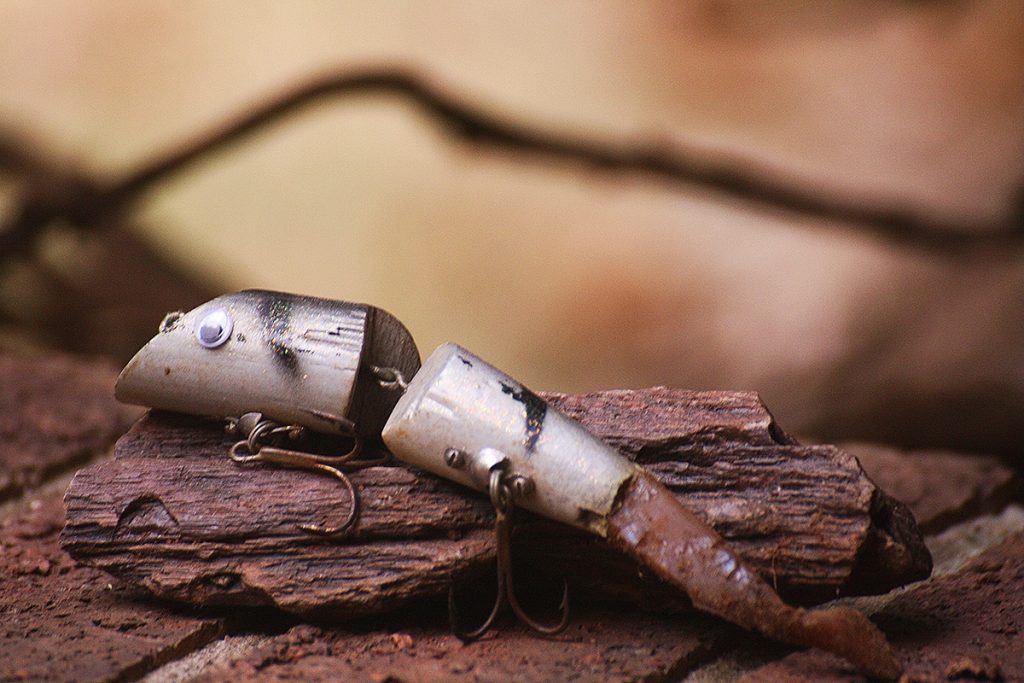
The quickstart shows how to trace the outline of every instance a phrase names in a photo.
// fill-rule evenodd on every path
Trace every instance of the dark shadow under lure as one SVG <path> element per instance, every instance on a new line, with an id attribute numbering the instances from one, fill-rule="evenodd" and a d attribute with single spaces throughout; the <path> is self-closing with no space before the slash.
<path id="1" fill-rule="evenodd" d="M 567 596 L 563 597 L 561 620 L 543 625 L 527 616 L 511 589 L 510 530 L 514 508 L 520 507 L 600 536 L 688 595 L 696 607 L 780 641 L 824 649 L 844 657 L 870 677 L 893 679 L 901 669 L 882 633 L 862 613 L 847 607 L 806 610 L 789 606 L 712 530 L 648 473 L 512 379 L 456 344 L 441 345 L 420 368 L 418 352 L 407 330 L 392 315 L 370 306 L 263 291 L 247 291 L 219 297 L 187 313 L 176 313 L 122 371 L 116 393 L 121 401 L 193 414 L 227 418 L 240 439 L 230 451 L 237 462 L 261 462 L 317 470 L 338 478 L 348 489 L 353 504 L 347 522 L 335 529 L 308 528 L 313 533 L 346 533 L 358 522 L 358 496 L 343 471 L 377 463 L 359 458 L 362 438 L 379 434 L 395 458 L 488 494 L 496 510 L 499 593 L 493 609 L 481 627 L 459 634 L 470 640 L 488 630 L 504 603 L 537 631 L 555 634 L 568 623 Z M 353 438 L 354 447 L 342 457 L 314 455 L 285 446 L 305 429 Z"/>

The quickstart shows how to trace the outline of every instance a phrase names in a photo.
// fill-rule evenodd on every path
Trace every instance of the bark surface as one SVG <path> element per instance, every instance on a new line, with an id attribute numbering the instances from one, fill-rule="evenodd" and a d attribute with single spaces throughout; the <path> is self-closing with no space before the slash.
<path id="1" fill-rule="evenodd" d="M 263 466 L 239 467 L 226 457 L 230 441 L 216 423 L 156 412 L 139 421 L 117 444 L 114 458 L 79 472 L 66 495 L 68 519 L 63 544 L 75 559 L 147 588 L 159 596 L 199 604 L 272 605 L 303 616 L 341 618 L 392 610 L 415 599 L 444 593 L 453 577 L 486 572 L 494 555 L 488 499 L 425 473 L 398 466 L 369 468 L 351 475 L 363 502 L 357 532 L 342 539 L 320 539 L 297 529 L 300 524 L 332 524 L 342 520 L 351 502 L 332 478 Z M 712 525 L 746 561 L 789 601 L 808 605 L 841 594 L 876 593 L 927 575 L 931 562 L 909 510 L 877 489 L 850 454 L 831 446 L 802 446 L 779 430 L 756 394 L 741 392 L 694 392 L 658 388 L 579 395 L 547 394 L 545 398 L 647 468 L 704 521 Z M 526 569 L 516 575 L 523 593 L 539 573 L 568 576 L 575 590 L 671 610 L 686 605 L 678 592 L 639 572 L 636 564 L 601 541 L 523 513 L 514 552 Z"/>

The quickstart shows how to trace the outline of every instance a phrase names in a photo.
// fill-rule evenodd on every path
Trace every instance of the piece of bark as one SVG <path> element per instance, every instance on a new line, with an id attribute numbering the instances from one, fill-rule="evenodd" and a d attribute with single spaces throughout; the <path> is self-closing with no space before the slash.
<path id="1" fill-rule="evenodd" d="M 905 667 L 904 681 L 982 680 L 991 681 L 1024 681 L 1024 534 L 1018 534 L 979 555 L 956 574 L 934 579 L 901 595 L 887 605 L 874 619 L 885 632 Z M 749 673 L 741 679 L 742 683 L 756 683 L 782 681 L 848 682 L 865 681 L 840 660 L 821 651 L 805 651 L 792 654 Z"/>
<path id="2" fill-rule="evenodd" d="M 363 510 L 355 537 L 327 541 L 299 531 L 296 525 L 331 523 L 343 519 L 349 503 L 343 489 L 331 478 L 263 466 L 238 467 L 225 456 L 231 442 L 217 424 L 169 414 L 150 414 L 117 443 L 114 459 L 79 472 L 67 494 L 68 519 L 64 545 L 75 558 L 144 586 L 160 596 L 200 604 L 270 604 L 304 616 L 346 616 L 390 610 L 410 600 L 445 591 L 453 575 L 486 570 L 493 559 L 492 515 L 486 498 L 428 474 L 400 466 L 370 468 L 351 475 L 362 497 Z M 808 603 L 846 593 L 879 592 L 926 575 L 931 563 L 907 511 L 876 489 L 849 455 L 831 446 L 798 446 L 779 431 L 755 394 L 658 389 L 577 396 L 547 395 L 547 399 L 650 468 L 698 514 L 732 542 L 743 557 L 790 600 Z M 531 564 L 567 574 L 581 589 L 675 609 L 683 604 L 678 593 L 653 580 L 638 579 L 638 567 L 597 540 L 522 513 L 516 555 Z"/>
<path id="3" fill-rule="evenodd" d="M 813 604 L 842 595 L 879 593 L 929 575 L 931 561 L 910 511 L 872 483 L 851 455 L 831 445 L 802 446 L 780 428 L 756 392 L 688 391 L 657 387 L 643 390 L 616 390 L 574 395 L 546 393 L 543 397 L 628 457 L 640 463 L 737 548 L 741 555 L 790 602 Z M 677 608 L 678 593 L 649 578 L 628 579 L 637 576 L 636 565 L 618 555 L 596 554 L 602 569 L 580 576 L 593 588 L 654 607 Z M 534 544 L 544 550 L 549 567 L 571 573 L 580 554 L 596 540 L 558 530 L 552 542 Z"/>
<path id="4" fill-rule="evenodd" d="M 366 632 L 299 626 L 244 655 L 207 670 L 197 681 L 276 681 L 280 680 L 373 682 L 388 681 L 450 681 L 454 683 L 488 681 L 653 681 L 676 680 L 722 651 L 735 639 L 735 630 L 707 617 L 670 618 L 604 609 L 580 609 L 565 632 L 555 638 L 540 638 L 513 622 L 499 621 L 499 634 L 464 646 L 444 624 L 403 624 L 400 629 L 377 628 Z"/>
<path id="5" fill-rule="evenodd" d="M 902 451 L 886 446 L 852 443 L 842 446 L 857 457 L 865 471 L 873 481 L 894 498 L 904 503 L 911 509 L 922 533 L 934 534 L 952 525 L 979 515 L 998 512 L 1012 500 L 1018 489 L 1018 482 L 1013 471 L 997 458 L 990 456 L 960 454 L 942 451 Z"/>
<path id="6" fill-rule="evenodd" d="M 118 371 L 107 362 L 82 360 L 60 355 L 22 356 L 0 352 L 0 489 L 0 501 L 10 498 L 56 474 L 80 465 L 91 456 L 108 448 L 143 412 L 139 409 L 119 404 L 113 399 L 113 386 Z"/>
<path id="7" fill-rule="evenodd" d="M 222 632 L 222 621 L 153 604 L 142 591 L 111 585 L 110 577 L 97 570 L 78 566 L 59 548 L 58 535 L 64 520 L 62 504 L 57 493 L 25 505 L 22 511 L 4 522 L 0 535 L 0 681 L 103 681 L 132 680 L 164 663 L 211 641 Z"/>

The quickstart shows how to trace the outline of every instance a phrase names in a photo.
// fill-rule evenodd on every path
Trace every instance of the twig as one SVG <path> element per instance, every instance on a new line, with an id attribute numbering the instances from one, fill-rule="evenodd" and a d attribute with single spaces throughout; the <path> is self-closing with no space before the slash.
<path id="1" fill-rule="evenodd" d="M 329 74 L 309 81 L 253 107 L 250 111 L 172 148 L 110 184 L 81 194 L 78 201 L 59 201 L 56 210 L 80 224 L 94 223 L 110 212 L 122 211 L 152 186 L 211 155 L 323 98 L 380 93 L 404 97 L 441 123 L 450 134 L 471 144 L 540 155 L 610 171 L 648 174 L 675 183 L 701 187 L 759 205 L 849 225 L 901 243 L 942 250 L 960 250 L 978 245 L 1024 244 L 1024 213 L 1001 225 L 967 225 L 930 221 L 910 210 L 863 205 L 821 195 L 743 166 L 708 157 L 675 145 L 653 144 L 618 144 L 530 127 L 502 118 L 445 91 L 415 74 L 392 68 L 373 68 Z M 28 230 L 27 229 L 0 231 L 0 253 L 11 236 L 23 237 Z M 22 211 L 32 224 L 39 224 L 39 212 Z M 80 182 L 75 189 L 85 189 Z"/>

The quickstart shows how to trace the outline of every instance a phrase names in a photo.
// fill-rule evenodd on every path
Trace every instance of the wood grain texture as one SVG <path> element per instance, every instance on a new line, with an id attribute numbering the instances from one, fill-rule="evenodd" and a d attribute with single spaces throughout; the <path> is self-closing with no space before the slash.
<path id="1" fill-rule="evenodd" d="M 363 499 L 363 513 L 355 536 L 336 540 L 314 539 L 296 525 L 340 521 L 348 507 L 347 495 L 333 480 L 303 472 L 235 465 L 226 458 L 227 439 L 216 424 L 167 414 L 151 414 L 119 441 L 113 459 L 80 472 L 67 493 L 68 519 L 63 544 L 76 559 L 147 587 L 159 596 L 201 604 L 272 604 L 299 615 L 342 617 L 392 610 L 412 600 L 444 592 L 453 576 L 485 572 L 494 556 L 487 499 L 430 475 L 399 466 L 370 468 L 352 475 Z M 547 399 L 649 469 L 735 546 L 738 552 L 789 600 L 811 604 L 844 593 L 879 592 L 926 575 L 931 564 L 909 512 L 877 490 L 850 455 L 831 446 L 799 446 L 781 432 L 755 394 L 655 389 L 572 396 L 547 394 Z M 636 565 L 594 539 L 523 513 L 515 552 L 525 565 L 568 575 L 579 590 L 670 609 L 685 605 L 676 592 L 640 574 Z"/>
<path id="2" fill-rule="evenodd" d="M 343 518 L 350 502 L 336 480 L 299 471 L 260 466 L 241 467 L 225 457 L 230 442 L 217 426 L 167 414 L 142 420 L 116 445 L 115 458 L 79 472 L 65 497 L 70 519 L 64 533 L 65 547 L 78 559 L 145 586 L 159 596 L 203 604 L 270 604 L 305 615 L 335 609 L 350 617 L 444 590 L 449 575 L 486 560 L 492 550 L 488 507 L 484 500 L 462 494 L 445 481 L 399 467 L 372 468 L 351 475 L 361 497 L 362 509 L 357 536 L 340 541 L 323 540 L 300 530 L 298 524 L 334 524 Z"/>

